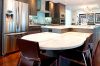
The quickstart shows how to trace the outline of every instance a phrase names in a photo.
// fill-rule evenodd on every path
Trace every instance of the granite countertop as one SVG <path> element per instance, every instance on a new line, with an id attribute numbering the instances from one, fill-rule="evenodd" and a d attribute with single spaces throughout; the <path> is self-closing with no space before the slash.
<path id="1" fill-rule="evenodd" d="M 31 26 L 42 26 L 40 25 L 28 25 Z"/>
<path id="2" fill-rule="evenodd" d="M 40 26 L 43 28 L 48 28 L 55 29 L 59 29 L 72 28 L 79 28 L 90 29 L 94 29 L 95 27 L 96 26 L 89 25 L 85 26 L 81 25 L 72 25 L 68 26 L 62 25 L 60 26 Z"/>
<path id="3" fill-rule="evenodd" d="M 96 27 L 93 25 L 87 25 L 85 26 L 81 25 L 72 25 L 69 27 L 74 28 L 79 28 L 90 29 L 94 29 Z"/>
<path id="4" fill-rule="evenodd" d="M 46 28 L 57 29 L 63 29 L 67 27 L 65 26 L 41 26 L 42 28 Z"/>

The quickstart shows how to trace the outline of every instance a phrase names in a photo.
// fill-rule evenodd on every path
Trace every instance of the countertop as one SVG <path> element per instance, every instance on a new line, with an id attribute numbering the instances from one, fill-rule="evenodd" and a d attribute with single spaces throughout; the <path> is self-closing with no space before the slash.
<path id="1" fill-rule="evenodd" d="M 32 26 L 42 26 L 40 25 L 29 25 L 29 27 Z"/>
<path id="2" fill-rule="evenodd" d="M 94 29 L 96 27 L 93 25 L 89 25 L 85 26 L 81 25 L 72 25 L 68 26 L 62 25 L 60 26 L 40 26 L 43 28 L 47 28 L 56 29 L 60 29 L 73 28 L 77 28 L 90 29 Z"/>
<path id="3" fill-rule="evenodd" d="M 62 50 L 75 48 L 80 46 L 84 44 L 84 40 L 85 42 L 87 38 L 88 37 L 93 33 L 87 33 L 73 32 L 67 32 L 62 34 L 47 32 L 41 32 L 43 33 L 39 33 L 27 35 L 22 37 L 22 39 L 25 39 L 26 40 L 39 42 L 39 45 L 40 49 L 47 50 Z"/>

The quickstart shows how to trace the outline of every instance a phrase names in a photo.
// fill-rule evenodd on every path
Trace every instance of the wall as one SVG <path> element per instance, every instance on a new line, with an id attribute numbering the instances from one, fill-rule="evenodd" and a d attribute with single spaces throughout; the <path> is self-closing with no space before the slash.
<path id="1" fill-rule="evenodd" d="M 67 9 L 67 8 L 66 6 L 65 13 L 65 25 L 71 25 L 72 21 L 72 13 L 71 9 Z"/>

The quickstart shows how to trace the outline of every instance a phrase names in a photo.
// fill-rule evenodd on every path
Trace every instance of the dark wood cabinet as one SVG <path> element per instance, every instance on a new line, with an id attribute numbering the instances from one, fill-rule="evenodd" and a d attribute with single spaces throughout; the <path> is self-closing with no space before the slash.
<path id="1" fill-rule="evenodd" d="M 64 25 L 65 23 L 65 5 L 64 5 L 60 3 L 55 3 L 54 6 L 54 17 L 52 22 L 53 24 L 57 24 Z"/>
<path id="2" fill-rule="evenodd" d="M 37 10 L 39 10 L 40 6 L 39 5 L 41 5 L 41 0 L 17 0 L 15 1 L 25 2 L 23 3 L 28 3 L 28 9 L 29 15 L 37 15 Z M 39 3 L 40 4 L 38 4 L 38 3 Z M 39 8 L 38 9 L 38 7 L 39 7 Z"/>
<path id="3" fill-rule="evenodd" d="M 3 0 L 0 0 L 0 57 L 2 54 L 2 33 L 3 21 Z"/>
<path id="4" fill-rule="evenodd" d="M 45 11 L 49 13 L 45 13 L 46 17 L 54 17 L 54 3 L 50 1 L 46 1 L 45 4 Z"/>
<path id="5" fill-rule="evenodd" d="M 53 2 L 49 2 L 50 7 L 49 5 L 50 16 L 53 18 L 54 16 L 54 3 Z"/>
<path id="6" fill-rule="evenodd" d="M 28 3 L 28 9 L 29 15 L 37 15 L 37 0 L 17 0 L 15 1 L 25 2 L 23 3 Z"/>
<path id="7" fill-rule="evenodd" d="M 55 3 L 54 6 L 55 10 L 54 8 L 54 18 L 60 18 L 60 5 L 57 3 Z"/>
<path id="8" fill-rule="evenodd" d="M 0 33 L 0 57 L 2 54 L 2 33 Z"/>
<path id="9" fill-rule="evenodd" d="M 32 25 L 34 26 L 29 26 L 28 31 L 27 33 L 30 34 L 37 33 L 41 32 L 41 26 L 36 25 L 38 26 L 36 26 Z"/>
<path id="10" fill-rule="evenodd" d="M 29 10 L 29 15 L 37 15 L 37 0 L 28 0 L 29 8 L 28 6 Z"/>
<path id="11" fill-rule="evenodd" d="M 49 2 L 51 1 L 46 1 L 45 4 L 45 10 L 48 11 L 49 11 Z"/>

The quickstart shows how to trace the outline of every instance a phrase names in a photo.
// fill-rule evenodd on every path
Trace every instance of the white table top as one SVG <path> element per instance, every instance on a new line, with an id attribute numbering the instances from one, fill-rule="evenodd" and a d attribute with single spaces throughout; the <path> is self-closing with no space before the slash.
<path id="1" fill-rule="evenodd" d="M 46 41 L 50 39 L 55 38 L 58 36 L 60 36 L 60 34 L 56 33 L 44 32 L 40 33 L 32 34 L 30 34 L 22 37 L 22 39 L 25 39 L 31 41 L 38 41 L 36 42 Z"/>
<path id="2" fill-rule="evenodd" d="M 31 41 L 35 41 L 39 42 L 39 45 L 40 49 L 47 50 L 62 50 L 75 48 L 80 46 L 83 45 L 83 44 L 87 37 L 88 37 L 93 33 L 87 33 L 73 32 L 68 32 L 60 34 L 57 33 L 43 32 L 42 33 L 32 34 L 24 36 L 21 38 L 23 39 Z"/>

